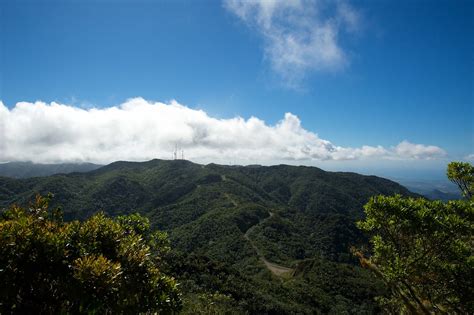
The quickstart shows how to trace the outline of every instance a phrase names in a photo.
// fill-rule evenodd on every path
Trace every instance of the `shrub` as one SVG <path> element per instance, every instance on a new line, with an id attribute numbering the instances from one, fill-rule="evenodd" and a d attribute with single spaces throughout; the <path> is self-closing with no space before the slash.
<path id="1" fill-rule="evenodd" d="M 149 220 L 137 214 L 110 219 L 101 212 L 84 221 L 63 222 L 61 211 L 57 209 L 52 211 L 48 209 L 49 198 L 38 196 L 28 209 L 14 205 L 2 213 L 0 220 L 0 313 L 62 313 L 66 312 L 109 313 L 130 313 L 149 312 L 172 313 L 180 309 L 181 303 L 175 280 L 162 272 L 162 258 L 170 248 L 165 232 L 151 232 Z"/>

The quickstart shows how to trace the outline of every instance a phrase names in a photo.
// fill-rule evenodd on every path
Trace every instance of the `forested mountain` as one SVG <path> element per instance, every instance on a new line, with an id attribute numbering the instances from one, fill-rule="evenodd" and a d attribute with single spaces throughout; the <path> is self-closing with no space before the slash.
<path id="1" fill-rule="evenodd" d="M 44 194 L 50 192 L 54 194 L 52 205 L 63 208 L 66 219 L 84 219 L 99 211 L 113 216 L 137 212 L 149 217 L 153 227 L 169 233 L 173 250 L 169 258 L 169 268 L 181 284 L 185 302 L 184 312 L 195 313 L 204 307 L 210 307 L 218 311 L 230 310 L 234 313 L 344 313 L 377 312 L 377 307 L 373 297 L 384 293 L 381 284 L 367 271 L 360 268 L 348 249 L 353 245 L 362 245 L 367 241 L 355 225 L 355 221 L 362 218 L 364 205 L 372 195 L 413 195 L 406 188 L 392 181 L 373 176 L 365 176 L 353 173 L 329 172 L 313 167 L 299 167 L 282 165 L 266 167 L 261 166 L 243 167 L 239 166 L 201 165 L 182 160 L 154 160 L 146 162 L 117 162 L 86 173 L 75 173 L 25 179 L 0 178 L 0 208 L 13 203 L 24 204 L 37 193 Z"/>
<path id="2" fill-rule="evenodd" d="M 101 167 L 101 165 L 94 164 L 90 163 L 71 163 L 49 164 L 40 164 L 29 162 L 10 162 L 6 163 L 0 163 L 0 176 L 10 177 L 17 178 L 25 178 L 43 176 L 48 176 L 61 173 L 63 174 L 75 172 L 87 172 Z"/>

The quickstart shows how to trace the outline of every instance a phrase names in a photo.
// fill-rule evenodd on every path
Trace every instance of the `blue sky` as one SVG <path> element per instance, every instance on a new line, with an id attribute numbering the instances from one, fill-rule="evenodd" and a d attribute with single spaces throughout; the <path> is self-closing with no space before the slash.
<path id="1" fill-rule="evenodd" d="M 410 143 L 438 147 L 445 152 L 439 163 L 430 160 L 423 165 L 442 165 L 446 159 L 461 159 L 474 153 L 474 63 L 474 1 L 456 1 L 303 1 L 304 10 L 286 7 L 280 1 L 269 18 L 266 5 L 252 6 L 248 2 L 222 1 L 14 1 L 1 1 L 0 32 L 0 99 L 10 111 L 20 102 L 55 102 L 88 109 L 117 106 L 131 98 L 140 97 L 146 100 L 168 103 L 173 100 L 192 109 L 200 109 L 215 119 L 228 119 L 239 116 L 245 119 L 255 116 L 269 126 L 276 126 L 288 111 L 297 116 L 303 128 L 340 147 L 357 148 L 364 146 L 391 148 L 406 140 Z M 296 38 L 295 48 L 304 52 L 288 51 L 288 45 L 278 46 L 282 38 L 288 34 Z M 310 39 L 322 29 L 335 36 L 330 42 Z M 411 165 L 421 165 L 417 157 Z M 397 165 L 405 164 L 397 159 Z"/>

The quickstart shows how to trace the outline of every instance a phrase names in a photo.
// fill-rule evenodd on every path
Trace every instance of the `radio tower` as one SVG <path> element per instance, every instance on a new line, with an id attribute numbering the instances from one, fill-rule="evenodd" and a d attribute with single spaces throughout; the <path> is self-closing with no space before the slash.
<path id="1" fill-rule="evenodd" d="M 179 145 L 175 144 L 175 148 L 173 152 L 173 159 L 176 160 L 177 160 L 178 156 L 178 146 Z"/>

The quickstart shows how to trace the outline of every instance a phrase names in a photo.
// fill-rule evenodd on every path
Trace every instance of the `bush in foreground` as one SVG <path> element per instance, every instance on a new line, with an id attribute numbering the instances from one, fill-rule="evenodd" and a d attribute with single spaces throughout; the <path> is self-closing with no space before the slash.
<path id="1" fill-rule="evenodd" d="M 60 210 L 48 211 L 48 198 L 43 198 L 38 196 L 28 209 L 14 206 L 2 213 L 0 220 L 0 313 L 62 313 L 66 312 L 79 313 L 131 313 L 148 312 L 173 313 L 181 308 L 181 304 L 175 280 L 161 272 L 162 256 L 170 249 L 166 234 L 159 232 L 151 232 L 148 220 L 138 215 L 125 216 L 112 219 L 101 213 L 95 215 L 83 222 L 76 221 L 63 222 Z"/>

